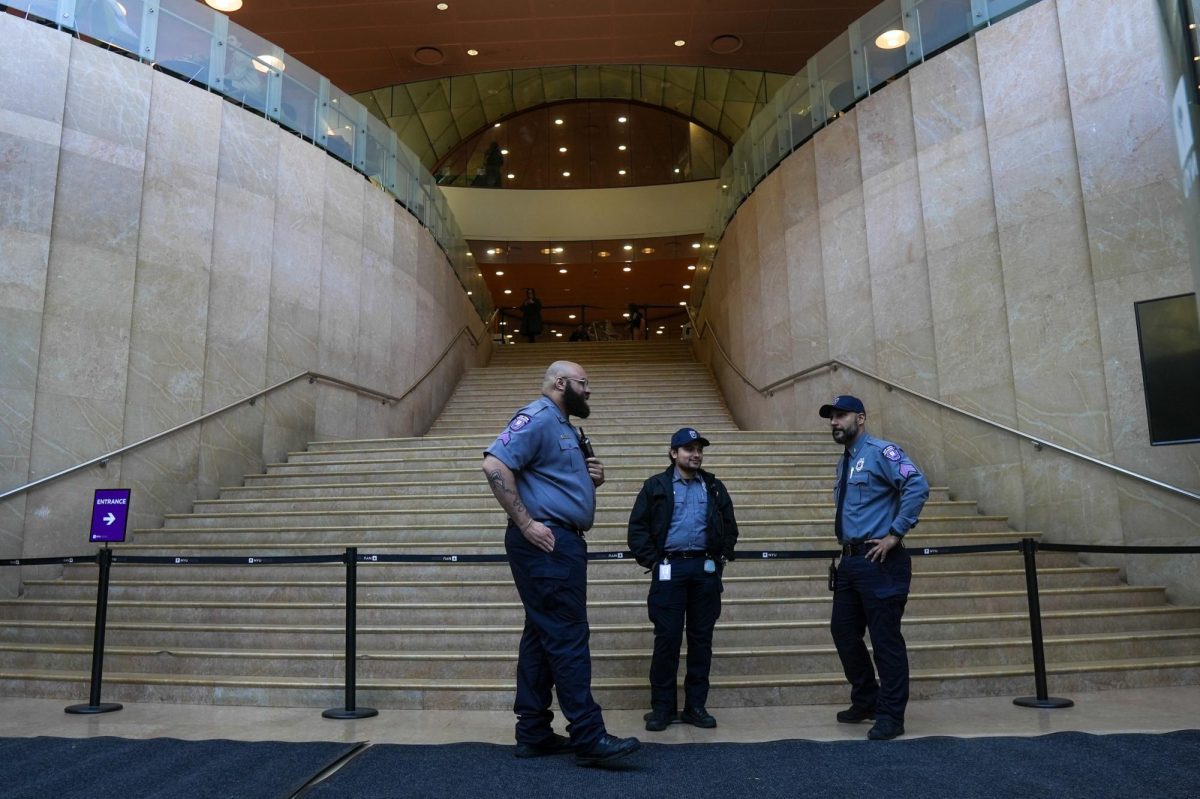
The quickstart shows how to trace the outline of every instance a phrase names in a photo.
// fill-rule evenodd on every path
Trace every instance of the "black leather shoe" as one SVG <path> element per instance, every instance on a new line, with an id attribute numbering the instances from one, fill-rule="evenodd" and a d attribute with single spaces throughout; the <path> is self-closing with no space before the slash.
<path id="1" fill-rule="evenodd" d="M 905 731 L 902 723 L 886 718 L 879 718 L 868 733 L 869 740 L 890 740 L 902 735 Z"/>
<path id="2" fill-rule="evenodd" d="M 621 738 L 605 733 L 597 741 L 587 748 L 577 751 L 575 757 L 577 765 L 594 765 L 611 761 L 628 755 L 638 750 L 641 745 L 640 741 L 633 737 Z"/>
<path id="3" fill-rule="evenodd" d="M 549 737 L 538 743 L 517 743 L 514 755 L 519 758 L 528 758 L 562 754 L 572 751 L 570 740 L 566 737 L 556 733 L 552 733 Z"/>
<path id="4" fill-rule="evenodd" d="M 718 725 L 716 719 L 702 707 L 698 708 L 685 708 L 680 718 L 684 722 L 700 728 L 714 728 Z"/>
<path id="5" fill-rule="evenodd" d="M 843 723 L 859 723 L 866 720 L 875 720 L 875 710 L 872 708 L 863 708 L 852 704 L 847 710 L 839 711 L 836 715 L 837 721 Z"/>
<path id="6" fill-rule="evenodd" d="M 653 710 L 644 715 L 645 730 L 655 732 L 662 731 L 673 722 L 677 720 L 678 716 L 677 712 L 670 712 Z"/>

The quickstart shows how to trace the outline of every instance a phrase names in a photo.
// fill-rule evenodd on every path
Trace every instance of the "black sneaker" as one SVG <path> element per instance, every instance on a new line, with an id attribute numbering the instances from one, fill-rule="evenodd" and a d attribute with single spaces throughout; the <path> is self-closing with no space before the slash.
<path id="1" fill-rule="evenodd" d="M 514 755 L 518 758 L 528 758 L 562 754 L 572 751 L 570 740 L 566 737 L 556 733 L 552 733 L 549 737 L 538 743 L 517 743 Z"/>
<path id="2" fill-rule="evenodd" d="M 644 715 L 645 727 L 646 731 L 656 732 L 664 730 L 678 718 L 678 714 L 675 712 L 652 710 Z"/>
<path id="3" fill-rule="evenodd" d="M 905 730 L 903 724 L 888 718 L 879 718 L 868 733 L 868 739 L 873 740 L 890 740 L 895 738 L 904 734 Z"/>
<path id="4" fill-rule="evenodd" d="M 679 719 L 685 723 L 702 728 L 714 728 L 718 725 L 716 719 L 702 707 L 697 708 L 685 708 Z"/>
<path id="5" fill-rule="evenodd" d="M 576 751 L 575 759 L 578 765 L 594 765 L 614 760 L 630 754 L 638 750 L 641 745 L 639 740 L 633 737 L 621 738 L 605 733 L 595 742 L 584 749 Z"/>
<path id="6" fill-rule="evenodd" d="M 874 708 L 865 708 L 855 705 L 851 705 L 847 710 L 839 711 L 836 715 L 837 721 L 843 723 L 859 723 L 866 720 L 875 720 L 875 712 Z"/>

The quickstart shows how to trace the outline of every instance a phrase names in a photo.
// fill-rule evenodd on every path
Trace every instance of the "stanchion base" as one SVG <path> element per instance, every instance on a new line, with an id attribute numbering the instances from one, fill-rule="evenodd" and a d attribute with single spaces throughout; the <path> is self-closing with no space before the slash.
<path id="1" fill-rule="evenodd" d="M 64 712 L 70 714 L 97 714 L 117 711 L 122 709 L 123 705 L 119 703 L 101 703 L 96 705 L 79 704 L 70 706 L 64 708 Z"/>
<path id="2" fill-rule="evenodd" d="M 1073 700 L 1054 697 L 1040 698 L 1036 697 L 1021 697 L 1013 700 L 1013 704 L 1018 706 L 1035 708 L 1052 709 L 1066 708 L 1074 706 Z"/>
<path id="3" fill-rule="evenodd" d="M 338 708 L 333 708 L 323 711 L 322 716 L 325 718 L 342 720 L 357 719 L 372 717 L 378 715 L 379 711 L 373 708 L 359 707 L 354 709 Z"/>

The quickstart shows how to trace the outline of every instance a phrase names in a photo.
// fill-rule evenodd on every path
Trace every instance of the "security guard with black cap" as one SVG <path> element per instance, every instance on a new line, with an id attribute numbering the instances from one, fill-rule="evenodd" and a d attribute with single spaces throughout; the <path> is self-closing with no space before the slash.
<path id="1" fill-rule="evenodd" d="M 703 728 L 714 728 L 718 722 L 705 708 L 709 687 L 713 632 L 721 610 L 721 576 L 725 563 L 734 559 L 738 531 L 732 503 L 724 484 L 702 468 L 704 450 L 710 443 L 693 428 L 687 426 L 674 433 L 669 447 L 670 467 L 645 481 L 637 497 L 628 522 L 628 544 L 638 563 L 653 572 L 647 603 L 649 616 L 656 635 L 650 671 L 651 710 L 645 717 L 647 731 L 660 731 L 676 720 Z M 677 710 L 677 676 L 681 644 L 686 629 L 688 644 L 684 711 L 680 717 Z"/>
<path id="2" fill-rule="evenodd" d="M 568 421 L 570 415 L 588 418 L 590 389 L 587 374 L 579 364 L 558 360 L 545 371 L 541 397 L 518 411 L 484 455 L 483 468 L 493 493 L 508 516 L 505 547 L 513 577 L 525 611 L 525 622 L 519 650 L 515 701 L 517 757 L 531 757 L 575 751 L 577 764 L 592 765 L 627 755 L 641 747 L 636 738 L 620 738 L 607 734 L 600 708 L 591 694 L 590 630 L 586 612 L 587 550 L 583 535 L 593 524 L 596 502 L 594 489 L 604 482 L 603 464 L 592 455 L 587 438 Z M 556 688 L 560 707 L 568 722 L 569 739 L 552 731 L 551 686 Z"/>
<path id="3" fill-rule="evenodd" d="M 846 447 L 838 463 L 838 480 L 835 490 L 835 531 L 843 552 L 840 563 L 831 580 L 834 592 L 831 631 L 846 676 L 851 684 L 851 707 L 836 714 L 839 722 L 852 723 L 875 719 L 867 738 L 886 741 L 904 733 L 904 715 L 909 695 L 909 668 L 905 641 L 900 630 L 911 581 L 911 559 L 903 545 L 903 536 L 914 527 L 930 491 L 927 480 L 897 445 L 866 434 L 866 410 L 860 398 L 842 394 L 820 408 L 819 415 L 830 420 L 833 439 Z M 862 638 L 869 629 L 874 653 L 874 665 Z"/>

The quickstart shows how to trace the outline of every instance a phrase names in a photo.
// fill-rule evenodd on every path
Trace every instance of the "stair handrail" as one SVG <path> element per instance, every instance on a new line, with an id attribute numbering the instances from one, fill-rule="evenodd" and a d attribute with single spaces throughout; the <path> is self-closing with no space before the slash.
<path id="1" fill-rule="evenodd" d="M 437 368 L 464 333 L 470 337 L 474 346 L 478 346 L 482 338 L 476 335 L 469 324 L 464 324 L 434 362 L 408 390 L 397 396 L 333 376 L 310 370 L 296 374 L 277 383 L 184 422 L 117 449 L 0 493 L 0 501 L 28 491 L 94 465 L 106 465 L 112 459 L 181 431 L 246 404 L 253 406 L 258 399 L 306 377 L 310 383 L 323 382 L 367 396 L 378 398 L 386 405 L 403 401 Z"/>
<path id="2" fill-rule="evenodd" d="M 854 364 L 836 358 L 832 358 L 807 367 L 761 387 L 756 385 L 734 362 L 723 345 L 712 323 L 705 318 L 702 328 L 690 305 L 686 307 L 688 315 L 698 340 L 710 337 L 724 360 L 745 384 L 762 396 L 770 398 L 779 388 L 799 381 L 814 373 L 828 369 L 834 371 L 844 368 L 882 384 L 893 390 L 897 390 L 962 416 L 966 417 L 1030 442 L 1037 451 L 1048 448 L 1200 503 L 1200 494 L 1124 468 L 1009 426 L 930 396 L 872 372 Z"/>

